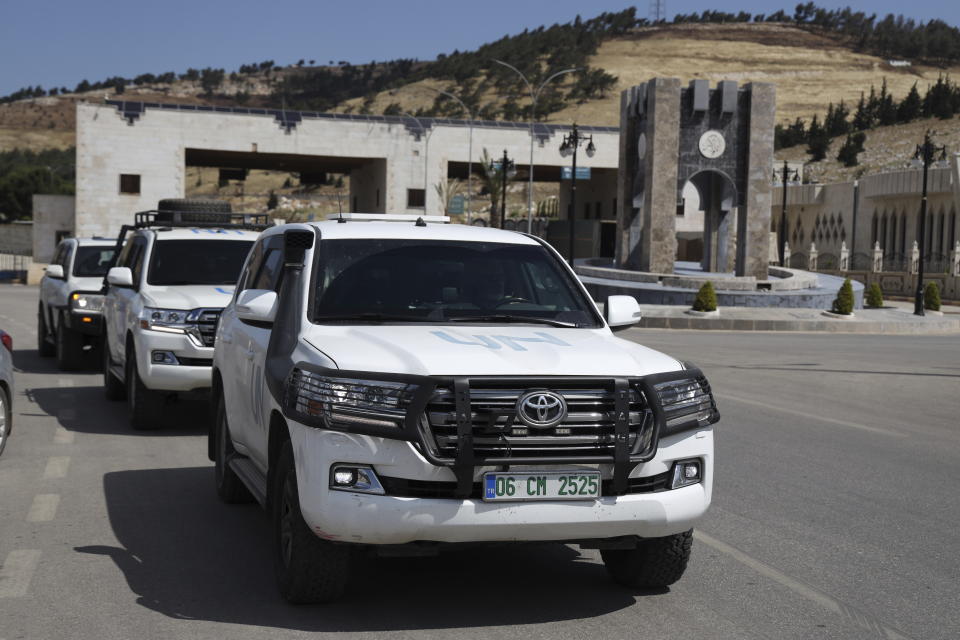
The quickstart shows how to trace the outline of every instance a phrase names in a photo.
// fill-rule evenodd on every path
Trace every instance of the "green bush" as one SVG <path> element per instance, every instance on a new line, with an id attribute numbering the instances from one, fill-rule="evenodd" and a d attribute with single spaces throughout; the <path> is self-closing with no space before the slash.
<path id="1" fill-rule="evenodd" d="M 941 301 L 939 288 L 936 282 L 927 282 L 924 293 L 924 308 L 930 310 L 939 311 L 941 306 Z"/>
<path id="2" fill-rule="evenodd" d="M 882 290 L 878 283 L 873 283 L 868 288 L 866 292 L 865 301 L 866 306 L 870 308 L 883 308 L 883 303 Z"/>
<path id="3" fill-rule="evenodd" d="M 711 282 L 707 280 L 701 287 L 698 292 L 693 305 L 693 310 L 702 312 L 715 311 L 717 308 L 717 298 L 715 290 Z"/>
<path id="4" fill-rule="evenodd" d="M 853 313 L 854 300 L 852 284 L 848 277 L 844 281 L 838 292 L 837 296 L 833 302 L 832 312 L 843 315 L 849 315 Z"/>

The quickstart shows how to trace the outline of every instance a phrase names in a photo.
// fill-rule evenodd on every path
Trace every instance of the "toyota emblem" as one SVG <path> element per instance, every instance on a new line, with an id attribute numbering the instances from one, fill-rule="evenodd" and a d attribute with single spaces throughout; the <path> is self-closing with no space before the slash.
<path id="1" fill-rule="evenodd" d="M 562 422 L 567 416 L 567 405 L 565 399 L 559 394 L 549 391 L 533 391 L 525 394 L 520 397 L 517 404 L 517 414 L 521 422 L 533 429 L 549 429 Z"/>

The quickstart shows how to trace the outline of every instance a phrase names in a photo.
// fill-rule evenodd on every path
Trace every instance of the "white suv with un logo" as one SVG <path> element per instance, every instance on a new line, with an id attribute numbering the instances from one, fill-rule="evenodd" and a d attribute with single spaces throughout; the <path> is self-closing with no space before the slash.
<path id="1" fill-rule="evenodd" d="M 636 323 L 639 313 L 634 298 L 610 296 L 602 315 L 577 278 L 549 245 L 532 236 L 493 229 L 444 224 L 445 218 L 348 214 L 336 221 L 278 226 L 263 232 L 251 250 L 231 302 L 224 308 L 216 335 L 212 393 L 216 416 L 208 442 L 219 496 L 227 502 L 259 501 L 270 513 L 279 590 L 291 602 L 327 601 L 343 594 L 356 549 L 435 553 L 447 542 L 553 541 L 598 549 L 614 580 L 635 587 L 662 587 L 680 579 L 690 555 L 693 528 L 710 504 L 713 473 L 713 425 L 720 419 L 708 382 L 700 370 L 613 334 Z"/>

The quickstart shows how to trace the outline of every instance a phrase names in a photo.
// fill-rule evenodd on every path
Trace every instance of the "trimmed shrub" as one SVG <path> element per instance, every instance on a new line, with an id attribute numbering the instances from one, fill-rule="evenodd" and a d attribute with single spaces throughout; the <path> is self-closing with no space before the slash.
<path id="1" fill-rule="evenodd" d="M 843 315 L 848 315 L 852 314 L 854 305 L 854 298 L 852 284 L 848 277 L 844 281 L 838 292 L 837 296 L 833 302 L 832 312 Z"/>
<path id="2" fill-rule="evenodd" d="M 882 290 L 878 283 L 873 283 L 867 289 L 865 297 L 865 303 L 868 308 L 882 308 L 883 304 Z"/>
<path id="3" fill-rule="evenodd" d="M 930 310 L 939 311 L 941 306 L 941 301 L 939 287 L 936 282 L 928 282 L 925 287 L 924 294 L 924 308 Z"/>
<path id="4" fill-rule="evenodd" d="M 717 298 L 715 290 L 711 282 L 707 280 L 701 287 L 698 292 L 693 305 L 693 310 L 702 312 L 715 311 L 717 308 Z"/>

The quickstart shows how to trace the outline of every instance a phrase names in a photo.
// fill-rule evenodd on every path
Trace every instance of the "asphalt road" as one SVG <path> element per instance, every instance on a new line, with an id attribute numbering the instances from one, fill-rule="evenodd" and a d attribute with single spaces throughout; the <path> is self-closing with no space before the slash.
<path id="1" fill-rule="evenodd" d="M 610 584 L 596 553 L 555 544 L 456 551 L 433 559 L 380 559 L 361 568 L 347 599 L 337 605 L 292 607 L 280 600 L 273 584 L 266 516 L 255 506 L 225 506 L 214 495 L 212 466 L 205 456 L 205 404 L 190 399 L 168 408 L 169 429 L 153 433 L 135 433 L 127 427 L 124 404 L 105 401 L 96 371 L 65 374 L 35 352 L 36 288 L 0 286 L 0 326 L 14 336 L 17 385 L 13 434 L 0 465 L 0 639 L 289 638 L 321 633 L 342 637 L 533 638 L 955 638 L 960 636 L 960 480 L 960 337 L 930 337 L 631 330 L 627 337 L 699 364 L 711 378 L 723 418 L 718 426 L 715 502 L 698 532 L 686 577 L 667 591 L 635 592 Z"/>

